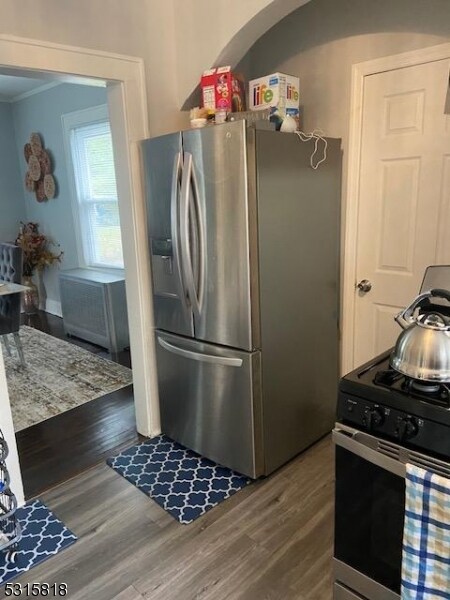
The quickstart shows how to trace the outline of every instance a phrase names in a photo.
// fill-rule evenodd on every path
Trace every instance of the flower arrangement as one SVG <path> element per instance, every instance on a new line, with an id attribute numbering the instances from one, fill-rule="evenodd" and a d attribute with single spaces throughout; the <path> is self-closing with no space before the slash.
<path id="1" fill-rule="evenodd" d="M 51 246 L 57 246 L 59 249 L 59 245 L 54 243 L 50 238 L 39 232 L 39 224 L 31 222 L 25 223 L 21 222 L 21 227 L 15 243 L 23 249 L 23 276 L 30 277 L 34 274 L 35 270 L 41 271 L 56 262 L 60 262 L 64 252 L 55 253 L 51 250 Z"/>

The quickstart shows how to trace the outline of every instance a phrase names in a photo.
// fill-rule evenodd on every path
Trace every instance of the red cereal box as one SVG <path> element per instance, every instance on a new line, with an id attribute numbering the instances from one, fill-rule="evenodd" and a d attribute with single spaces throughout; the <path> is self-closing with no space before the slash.
<path id="1" fill-rule="evenodd" d="M 243 82 L 232 72 L 230 66 L 224 66 L 205 71 L 202 76 L 201 81 L 202 104 L 204 108 L 214 110 L 225 110 L 228 112 L 239 112 L 245 110 L 245 95 Z"/>

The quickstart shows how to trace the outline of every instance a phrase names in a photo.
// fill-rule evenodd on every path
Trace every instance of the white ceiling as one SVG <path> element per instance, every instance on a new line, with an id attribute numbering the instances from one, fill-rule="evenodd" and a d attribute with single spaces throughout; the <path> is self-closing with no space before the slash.
<path id="1" fill-rule="evenodd" d="M 31 91 L 43 86 L 46 86 L 50 83 L 56 84 L 47 80 L 25 77 L 20 77 L 8 75 L 0 74 L 0 101 L 10 102 L 16 99 L 23 94 Z"/>

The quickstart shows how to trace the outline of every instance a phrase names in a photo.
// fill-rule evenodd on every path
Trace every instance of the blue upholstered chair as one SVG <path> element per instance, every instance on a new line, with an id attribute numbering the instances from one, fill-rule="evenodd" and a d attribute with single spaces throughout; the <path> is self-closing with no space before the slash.
<path id="1" fill-rule="evenodd" d="M 11 349 L 9 344 L 8 335 L 12 334 L 14 339 L 21 364 L 25 367 L 25 362 L 24 355 L 19 335 L 21 307 L 21 293 L 17 293 L 9 295 L 0 296 L 0 335 L 5 344 L 8 355 L 11 355 Z M 22 273 L 22 248 L 8 243 L 0 243 L 0 281 L 11 283 L 21 283 Z"/>

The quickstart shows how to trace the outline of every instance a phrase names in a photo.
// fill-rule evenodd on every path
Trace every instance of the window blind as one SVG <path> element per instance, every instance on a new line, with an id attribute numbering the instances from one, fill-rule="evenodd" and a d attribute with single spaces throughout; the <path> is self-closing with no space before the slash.
<path id="1" fill-rule="evenodd" d="M 124 268 L 117 194 L 114 165 L 112 141 L 109 122 L 103 121 L 77 127 L 71 130 L 71 148 L 77 192 L 80 225 L 85 263 L 90 266 Z"/>

